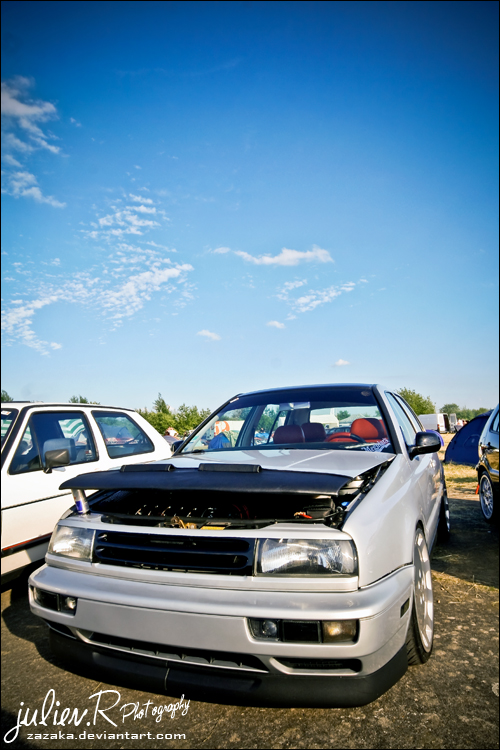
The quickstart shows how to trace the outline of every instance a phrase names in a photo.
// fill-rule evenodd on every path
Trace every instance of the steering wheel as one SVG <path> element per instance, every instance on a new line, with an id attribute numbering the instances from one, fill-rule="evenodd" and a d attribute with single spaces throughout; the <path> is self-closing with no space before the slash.
<path id="1" fill-rule="evenodd" d="M 365 443 L 366 441 L 366 439 L 359 436 L 353 433 L 350 433 L 350 437 L 360 443 Z"/>
<path id="2" fill-rule="evenodd" d="M 350 432 L 338 432 L 330 434 L 327 438 L 325 442 L 344 442 L 352 437 L 358 437 L 356 436 L 352 436 Z"/>

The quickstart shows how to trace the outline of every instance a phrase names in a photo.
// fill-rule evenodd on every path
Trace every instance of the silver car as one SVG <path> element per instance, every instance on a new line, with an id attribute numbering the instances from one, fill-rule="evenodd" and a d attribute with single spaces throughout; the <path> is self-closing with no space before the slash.
<path id="1" fill-rule="evenodd" d="M 205 700 L 257 705 L 350 706 L 367 704 L 389 689 L 411 665 L 425 663 L 432 652 L 434 621 L 430 552 L 436 540 L 449 535 L 449 512 L 437 434 L 424 432 L 418 418 L 400 396 L 379 385 L 308 385 L 240 394 L 217 410 L 165 461 L 85 474 L 61 485 L 72 490 L 76 505 L 61 518 L 51 539 L 45 565 L 30 577 L 30 609 L 48 623 L 53 651 L 73 665 L 87 666 L 107 680 L 156 692 Z M 98 490 L 87 499 L 87 490 Z"/>

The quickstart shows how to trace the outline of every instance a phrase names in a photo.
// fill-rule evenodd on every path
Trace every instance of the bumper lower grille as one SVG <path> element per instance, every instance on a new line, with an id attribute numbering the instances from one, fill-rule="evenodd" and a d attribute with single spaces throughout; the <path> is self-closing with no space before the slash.
<path id="1" fill-rule="evenodd" d="M 312 671 L 321 670 L 331 671 L 334 670 L 350 670 L 354 672 L 361 672 L 362 665 L 360 660 L 356 659 L 311 659 L 289 658 L 277 658 L 276 661 L 286 667 L 291 669 Z"/>
<path id="2" fill-rule="evenodd" d="M 134 533 L 107 531 L 97 533 L 94 550 L 94 562 L 145 569 L 193 572 L 203 572 L 238 575 L 252 575 L 254 550 L 254 540 L 193 536 Z"/>
<path id="3" fill-rule="evenodd" d="M 118 649 L 129 652 L 136 655 L 161 659 L 179 664 L 213 667 L 223 669 L 233 669 L 257 672 L 268 672 L 264 665 L 258 658 L 251 655 L 212 651 L 201 649 L 181 649 L 176 647 L 124 638 L 94 632 L 90 637 L 85 638 L 86 642 L 99 647 Z"/>

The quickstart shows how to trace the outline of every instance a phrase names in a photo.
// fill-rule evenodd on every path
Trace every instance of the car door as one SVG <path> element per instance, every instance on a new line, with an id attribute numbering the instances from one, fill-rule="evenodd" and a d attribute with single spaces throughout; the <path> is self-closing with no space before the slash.
<path id="1" fill-rule="evenodd" d="M 410 485 L 409 490 L 420 509 L 420 514 L 423 521 L 426 538 L 430 547 L 434 538 L 439 516 L 438 492 L 435 485 L 435 477 L 440 473 L 439 461 L 434 454 L 423 454 L 410 459 L 408 449 L 415 444 L 415 437 L 419 426 L 417 421 L 411 419 L 401 399 L 395 394 L 386 391 L 386 396 L 391 406 L 402 433 L 406 448 L 406 455 L 410 472 Z"/>
<path id="2" fill-rule="evenodd" d="M 2 480 L 2 557 L 8 557 L 10 552 L 32 548 L 49 537 L 55 524 L 62 513 L 73 504 L 71 492 L 58 490 L 62 482 L 79 474 L 98 463 L 98 455 L 93 434 L 86 416 L 82 412 L 33 409 L 27 413 L 18 437 L 4 465 Z M 49 474 L 43 471 L 43 452 L 60 447 L 70 447 L 70 465 L 54 468 Z"/>
<path id="3" fill-rule="evenodd" d="M 499 476 L 499 410 L 498 406 L 489 424 L 489 427 L 482 432 L 479 444 L 479 452 L 482 456 L 490 474 L 493 482 L 498 482 Z"/>

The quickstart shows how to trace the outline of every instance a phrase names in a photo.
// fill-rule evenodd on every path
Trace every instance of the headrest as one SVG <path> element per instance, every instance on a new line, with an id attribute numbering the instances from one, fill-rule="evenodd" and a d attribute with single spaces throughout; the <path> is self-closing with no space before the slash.
<path id="1" fill-rule="evenodd" d="M 274 444 L 303 443 L 305 442 L 304 433 L 300 425 L 287 425 L 276 428 L 273 440 Z"/>
<path id="2" fill-rule="evenodd" d="M 324 426 L 322 423 L 316 423 L 305 423 L 301 425 L 304 435 L 306 442 L 322 442 L 325 440 L 326 434 Z"/>
<path id="3" fill-rule="evenodd" d="M 351 428 L 351 433 L 367 440 L 379 440 L 385 437 L 387 437 L 385 429 L 382 422 L 378 419 L 374 418 L 360 418 L 353 421 Z"/>

